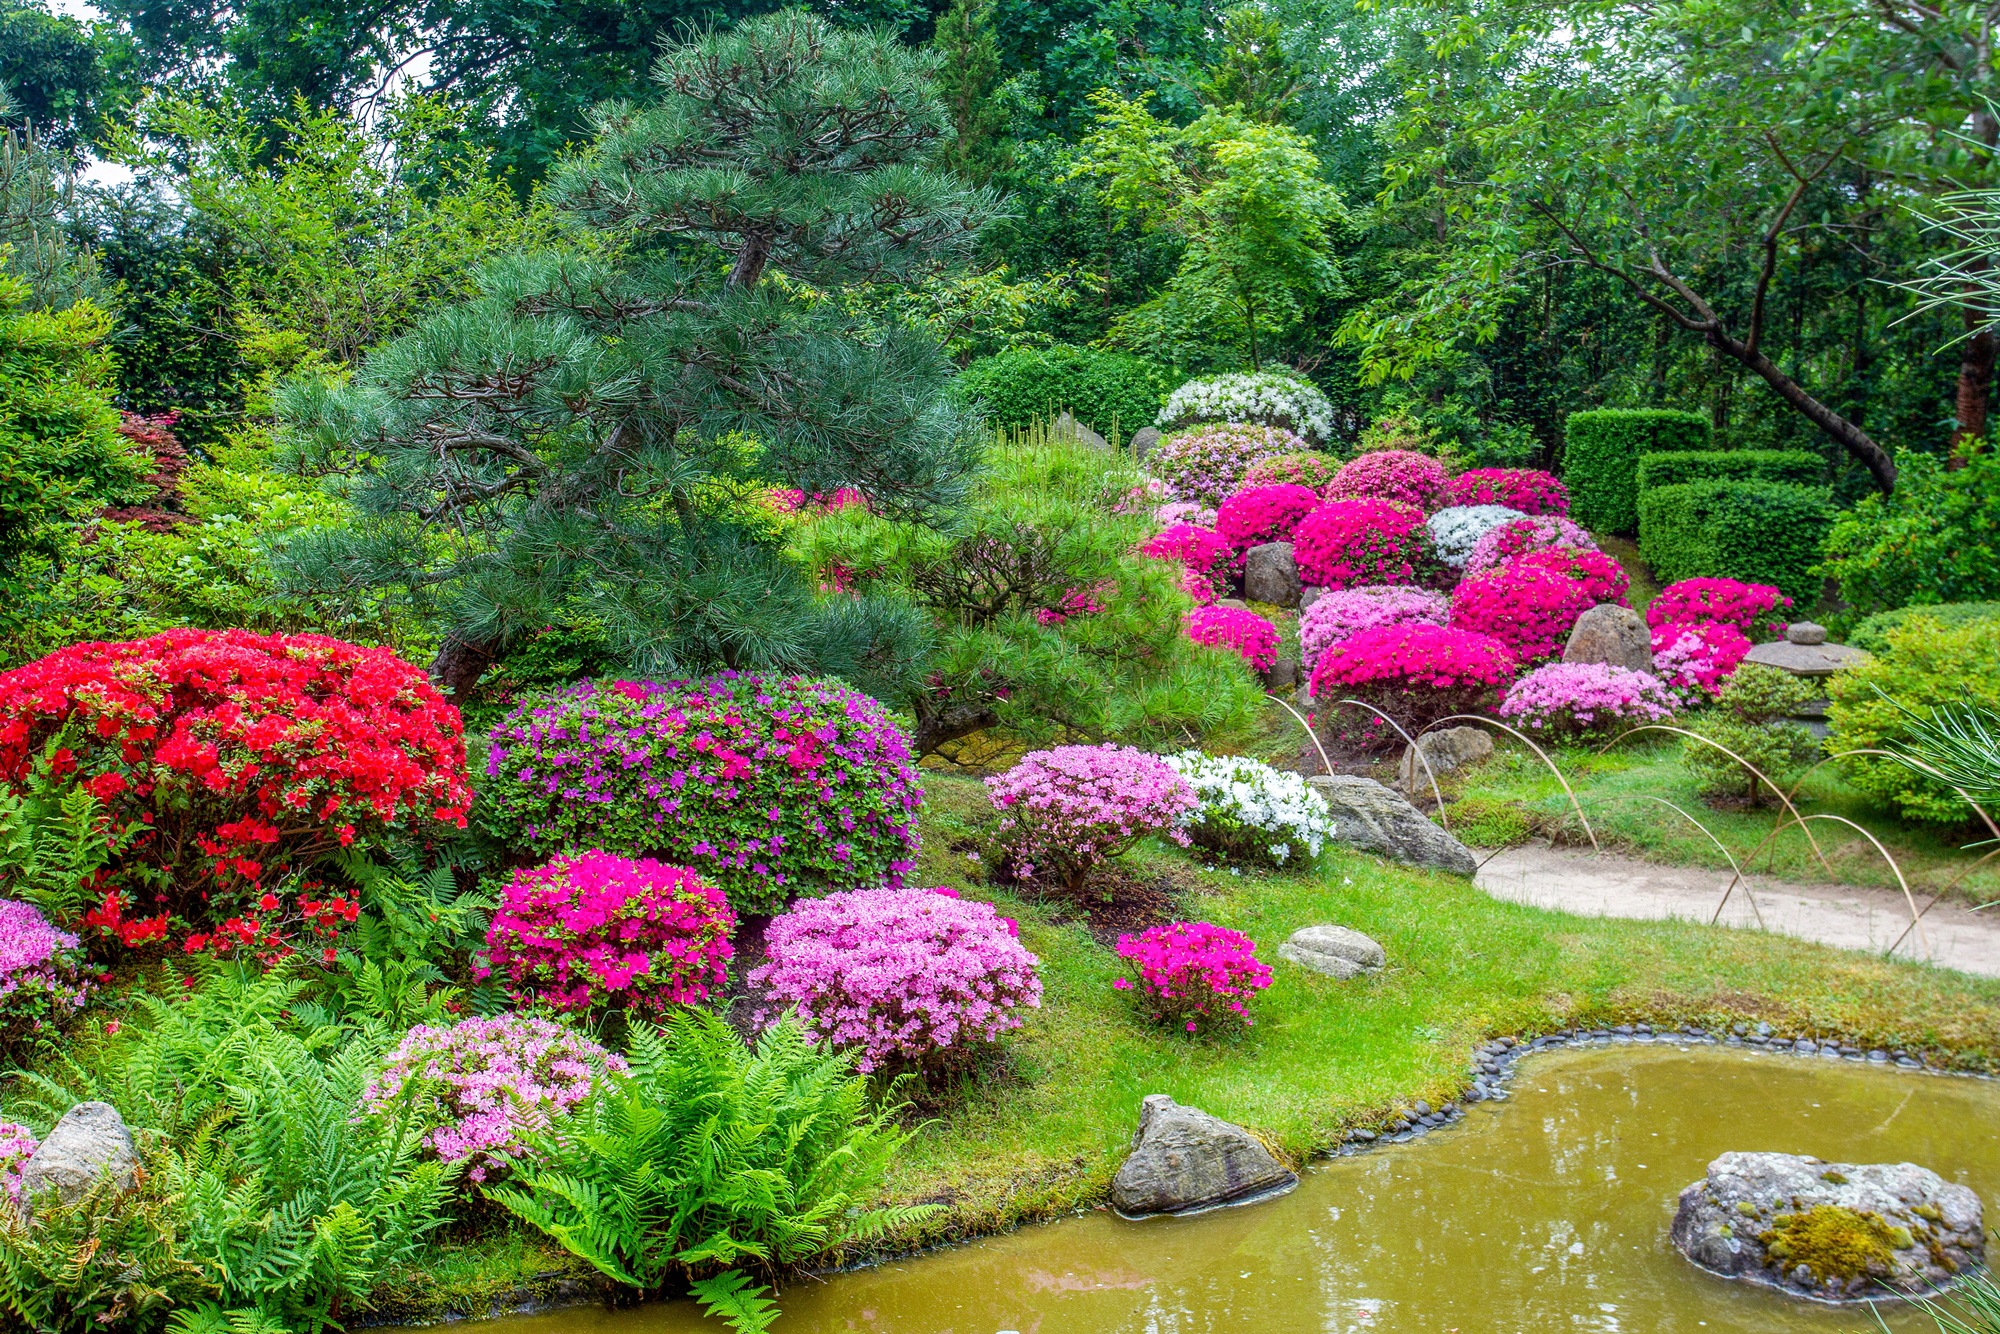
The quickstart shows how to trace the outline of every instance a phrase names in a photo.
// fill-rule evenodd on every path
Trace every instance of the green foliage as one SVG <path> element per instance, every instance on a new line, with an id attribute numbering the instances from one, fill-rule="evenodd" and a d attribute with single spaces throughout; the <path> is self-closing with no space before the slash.
<path id="1" fill-rule="evenodd" d="M 1152 423 L 1175 383 L 1174 373 L 1140 356 L 1060 345 L 1051 348 L 1010 350 L 972 363 L 955 381 L 954 392 L 981 407 L 995 424 L 1016 428 L 1054 417 L 1065 409 L 1109 438 L 1114 431 L 1122 441 Z"/>
<path id="2" fill-rule="evenodd" d="M 125 849 L 139 832 L 129 828 L 114 828 L 100 801 L 83 786 L 49 779 L 50 760 L 62 740 L 60 736 L 49 739 L 42 754 L 32 765 L 24 782 L 0 790 L 0 897 L 32 902 L 52 923 L 72 929 L 90 903 L 87 891 L 98 873 Z"/>
<path id="3" fill-rule="evenodd" d="M 1898 456 L 1899 482 L 1892 496 L 1869 495 L 1837 519 L 1826 541 L 1824 571 L 1839 582 L 1842 598 L 1857 616 L 1918 604 L 1972 602 L 2000 597 L 2000 453 L 1984 449 L 1965 458 L 1961 467 L 1949 470 L 1936 458 L 1906 453 Z"/>
<path id="4" fill-rule="evenodd" d="M 1527 813 L 1513 803 L 1474 793 L 1450 803 L 1444 811 L 1451 833 L 1472 848 L 1502 848 L 1516 846 L 1527 841 L 1533 829 Z"/>
<path id="5" fill-rule="evenodd" d="M 1744 663 L 1726 680 L 1714 708 L 1747 724 L 1764 724 L 1795 716 L 1824 697 L 1818 685 L 1779 668 L 1760 663 Z"/>
<path id="6" fill-rule="evenodd" d="M 1234 5 L 1221 14 L 1220 59 L 1195 86 L 1206 105 L 1218 108 L 1232 108 L 1257 121 L 1276 124 L 1287 120 L 1287 110 L 1303 89 L 1302 72 L 1285 50 L 1286 26 L 1284 19 L 1259 2 Z"/>
<path id="7" fill-rule="evenodd" d="M 997 94 L 1001 83 L 1001 65 L 993 25 L 993 0 L 951 0 L 950 6 L 938 19 L 931 43 L 939 58 L 937 86 L 956 133 L 945 157 L 953 168 L 969 178 L 983 183 L 1004 159 L 1004 144 L 1010 130 Z"/>
<path id="8" fill-rule="evenodd" d="M 1714 447 L 1711 424 L 1698 414 L 1669 410 L 1597 410 L 1570 414 L 1566 424 L 1562 475 L 1571 495 L 1571 518 L 1593 532 L 1629 534 L 1638 531 L 1638 469 L 1641 456 L 1658 453 L 1707 451 Z"/>
<path id="9" fill-rule="evenodd" d="M 1823 485 L 1827 470 L 1823 458 L 1805 450 L 1738 450 L 1642 454 L 1637 462 L 1636 483 L 1639 492 L 1671 485 L 1702 481 L 1765 481 L 1804 486 Z"/>
<path id="10" fill-rule="evenodd" d="M 1789 719 L 1821 697 L 1816 685 L 1775 667 L 1748 662 L 1739 667 L 1726 682 L 1712 710 L 1693 722 L 1693 729 L 1739 757 L 1787 792 L 1819 754 L 1819 743 L 1804 726 Z M 1764 803 L 1776 801 L 1776 792 L 1727 753 L 1690 738 L 1684 742 L 1682 758 L 1703 796 Z"/>
<path id="11" fill-rule="evenodd" d="M 1974 705 L 1956 701 L 1932 705 L 1926 713 L 1909 710 L 1908 738 L 1889 743 L 1885 748 L 1911 768 L 1960 791 L 1990 814 L 2000 806 L 2000 712 Z"/>
<path id="12" fill-rule="evenodd" d="M 1829 682 L 1829 753 L 1878 748 L 1907 748 L 1916 742 L 1931 709 L 1941 706 L 2000 709 L 2000 621 L 1978 621 L 1951 627 L 1913 611 L 1902 623 L 1888 630 L 1886 646 L 1869 660 L 1838 672 Z M 1856 756 L 1841 762 L 1851 784 L 1907 819 L 1943 824 L 1959 824 L 1973 817 L 1969 809 L 1949 787 L 1898 762 L 1877 756 Z"/>
<path id="13" fill-rule="evenodd" d="M 0 279 L 17 276 L 28 284 L 26 303 L 28 309 L 61 309 L 83 298 L 103 298 L 102 286 L 94 256 L 78 244 L 72 226 L 76 195 L 69 162 L 59 157 L 31 125 L 19 131 L 0 126 Z M 10 116 L 5 78 L 0 78 L 0 121 Z M 0 37 L 9 24 L 4 0 L 0 0 Z"/>
<path id="14" fill-rule="evenodd" d="M 55 148 L 72 154 L 100 127 L 105 101 L 107 73 L 95 32 L 77 17 L 55 13 L 37 0 L 0 0 L 0 119 L 9 116 L 6 100 L 15 102 L 14 112 Z"/>
<path id="15" fill-rule="evenodd" d="M 1845 636 L 1845 643 L 1872 653 L 1881 653 L 1887 648 L 1890 633 L 1912 618 L 1923 617 L 1950 629 L 1978 622 L 2000 620 L 2000 602 L 1961 602 L 1913 606 L 1875 613 L 1858 622 Z"/>
<path id="16" fill-rule="evenodd" d="M 1659 487 L 1642 492 L 1639 504 L 1639 545 L 1642 558 L 1664 584 L 1695 577 L 1723 577 L 1778 586 L 1804 612 L 1818 603 L 1823 580 L 1819 570 L 1820 551 L 1836 516 L 1828 489 L 1760 481 L 1705 481 Z"/>
<path id="17" fill-rule="evenodd" d="M 707 1315 L 723 1319 L 740 1334 L 760 1334 L 769 1329 L 780 1311 L 776 1304 L 768 1298 L 768 1288 L 753 1285 L 740 1271 L 730 1270 L 714 1276 L 695 1280 L 690 1285 L 691 1291 Z"/>

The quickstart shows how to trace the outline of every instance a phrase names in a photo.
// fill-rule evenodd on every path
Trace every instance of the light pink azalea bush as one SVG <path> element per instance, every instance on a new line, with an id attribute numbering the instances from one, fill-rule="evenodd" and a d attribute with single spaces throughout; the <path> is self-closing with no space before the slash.
<path id="1" fill-rule="evenodd" d="M 1551 473 L 1535 469 L 1490 468 L 1469 470 L 1451 479 L 1448 504 L 1456 506 L 1500 505 L 1534 516 L 1546 515 L 1563 516 L 1568 513 L 1569 499 L 1566 485 Z"/>
<path id="2" fill-rule="evenodd" d="M 1618 727 L 1670 721 L 1679 707 L 1679 699 L 1658 676 L 1608 664 L 1555 662 L 1544 665 L 1520 678 L 1508 691 L 1497 712 L 1529 730 L 1572 736 L 1605 732 Z"/>
<path id="3" fill-rule="evenodd" d="M 1267 619 L 1243 608 L 1204 606 L 1189 612 L 1184 623 L 1189 638 L 1197 644 L 1226 647 L 1236 651 L 1250 667 L 1259 672 L 1267 671 L 1275 662 L 1279 646 L 1279 635 L 1275 626 Z"/>
<path id="4" fill-rule="evenodd" d="M 1189 577 L 1183 580 L 1183 586 L 1191 588 L 1198 584 L 1206 585 L 1211 597 L 1228 593 L 1230 586 L 1231 568 L 1235 553 L 1229 543 L 1214 531 L 1187 524 L 1176 524 L 1148 539 L 1140 548 L 1142 555 L 1181 564 Z"/>
<path id="5" fill-rule="evenodd" d="M 1301 485 L 1281 484 L 1245 487 L 1223 501 L 1217 512 L 1215 527 L 1219 535 L 1239 551 L 1266 542 L 1291 540 L 1298 523 L 1322 502 L 1311 488 Z"/>
<path id="6" fill-rule="evenodd" d="M 1270 986 L 1271 969 L 1256 959 L 1254 942 L 1240 932 L 1202 922 L 1174 922 L 1150 927 L 1138 935 L 1121 935 L 1116 952 L 1131 965 L 1131 977 L 1121 976 L 1112 984 L 1119 990 L 1134 990 L 1149 1019 L 1191 1034 L 1220 1027 L 1241 1028 L 1253 1024 L 1247 1005 L 1257 992 Z"/>
<path id="7" fill-rule="evenodd" d="M 16 1123 L 0 1121 L 0 1190 L 4 1190 L 8 1200 L 17 1205 L 21 1203 L 22 1171 L 27 1161 L 40 1145 L 31 1128 Z"/>
<path id="8" fill-rule="evenodd" d="M 1302 665 L 1309 678 L 1324 651 L 1360 632 L 1381 625 L 1446 625 L 1450 614 L 1450 600 L 1440 593 L 1408 586 L 1366 585 L 1322 594 L 1301 615 L 1299 625 Z"/>
<path id="9" fill-rule="evenodd" d="M 1007 864 L 1015 876 L 1075 891 L 1090 871 L 1127 850 L 1141 838 L 1158 834 L 1185 846 L 1190 842 L 1183 828 L 1200 804 L 1192 787 L 1162 759 L 1125 745 L 1065 746 L 1028 753 L 1008 772 L 984 780 L 992 805 L 1002 816 L 997 835 Z"/>
<path id="10" fill-rule="evenodd" d="M 1512 559 L 1502 569 L 1536 570 L 1559 575 L 1579 583 L 1591 604 L 1610 602 L 1624 606 L 1631 578 L 1616 559 L 1602 552 L 1565 547 L 1530 552 Z"/>
<path id="11" fill-rule="evenodd" d="M 1156 507 L 1153 511 L 1153 520 L 1163 529 L 1178 524 L 1185 524 L 1202 529 L 1214 529 L 1217 518 L 1217 508 L 1188 502 L 1173 501 Z"/>
<path id="12" fill-rule="evenodd" d="M 475 967 L 475 976 L 500 975 L 517 1003 L 544 1003 L 564 1011 L 591 1012 L 615 1007 L 660 1014 L 669 1006 L 703 1000 L 724 984 L 736 917 L 723 892 L 704 883 L 694 871 L 645 858 L 626 858 L 594 849 L 514 872 L 487 932 L 487 958 Z"/>
<path id="13" fill-rule="evenodd" d="M 1345 463 L 1325 491 L 1329 499 L 1368 498 L 1392 501 L 1413 506 L 1426 513 L 1439 507 L 1448 488 L 1448 479 L 1443 465 L 1430 456 L 1410 450 L 1380 450 L 1363 454 Z"/>
<path id="14" fill-rule="evenodd" d="M 1782 638 L 1786 628 L 1786 614 L 1792 606 L 1792 600 L 1775 587 L 1723 578 L 1694 578 L 1667 585 L 1648 608 L 1645 620 L 1654 629 L 1669 625 L 1691 625 L 1709 621 L 1729 625 L 1752 641 Z"/>
<path id="15" fill-rule="evenodd" d="M 1559 655 L 1576 620 L 1595 603 L 1582 583 L 1557 573 L 1516 563 L 1467 578 L 1452 594 L 1450 624 L 1455 628 L 1489 635 L 1505 643 L 1520 662 L 1527 665 Z"/>
<path id="16" fill-rule="evenodd" d="M 627 1070 L 626 1062 L 591 1040 L 543 1017 L 508 1014 L 489 1018 L 469 1018 L 446 1028 L 418 1024 L 407 1032 L 362 1094 L 363 1109 L 379 1114 L 408 1092 L 427 1126 L 423 1143 L 445 1162 L 467 1162 L 469 1179 L 480 1183 L 524 1154 L 527 1135 L 547 1128 L 588 1096 L 598 1079 Z"/>
<path id="17" fill-rule="evenodd" d="M 1206 425 L 1165 436 L 1143 462 L 1147 471 L 1167 483 L 1174 499 L 1215 506 L 1243 486 L 1249 470 L 1261 461 L 1307 450 L 1304 440 L 1291 432 L 1280 428 L 1243 423 Z"/>
<path id="18" fill-rule="evenodd" d="M 1725 682 L 1741 663 L 1753 645 L 1732 623 L 1704 621 L 1690 624 L 1667 624 L 1653 629 L 1652 642 L 1657 675 L 1688 698 L 1718 697 Z"/>
<path id="19" fill-rule="evenodd" d="M 853 890 L 801 902 L 769 923 L 765 936 L 767 962 L 748 976 L 763 998 L 752 1021 L 768 1028 L 795 1011 L 806 1029 L 835 1046 L 858 1049 L 857 1067 L 863 1071 L 902 1066 L 935 1070 L 960 1065 L 1023 1021 L 1023 1011 L 1039 1007 L 1042 992 L 1037 957 L 1019 943 L 1017 926 L 985 903 L 962 900 L 950 889 Z"/>
<path id="20" fill-rule="evenodd" d="M 1516 659 L 1506 644 L 1491 636 L 1462 629 L 1422 625 L 1383 625 L 1360 632 L 1323 653 L 1310 679 L 1310 692 L 1328 732 L 1355 744 L 1377 748 L 1400 741 L 1395 731 L 1367 710 L 1337 704 L 1344 698 L 1357 699 L 1388 715 L 1413 734 L 1450 715 L 1485 712 L 1516 673 Z"/>
<path id="21" fill-rule="evenodd" d="M 1598 550 L 1597 544 L 1587 531 L 1565 518 L 1554 516 L 1541 516 L 1511 522 L 1488 531 L 1475 544 L 1465 566 L 1465 574 L 1469 576 L 1500 567 L 1519 556 L 1533 551 L 1564 547 L 1590 551 Z"/>
<path id="22" fill-rule="evenodd" d="M 1374 499 L 1345 499 L 1326 502 L 1305 517 L 1294 532 L 1294 556 L 1303 584 L 1338 590 L 1367 584 L 1397 584 L 1423 581 L 1437 570 L 1430 548 L 1430 535 L 1420 508 L 1400 503 Z"/>

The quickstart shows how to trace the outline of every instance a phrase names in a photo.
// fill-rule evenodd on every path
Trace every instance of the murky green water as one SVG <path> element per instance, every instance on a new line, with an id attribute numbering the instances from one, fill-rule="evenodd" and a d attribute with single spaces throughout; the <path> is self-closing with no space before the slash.
<path id="1" fill-rule="evenodd" d="M 1676 1194 L 1725 1149 L 1800 1152 L 1840 1161 L 1915 1161 L 1976 1189 L 1988 1206 L 1989 1227 L 2000 1227 L 2000 1083 L 1909 1074 L 1832 1061 L 1662 1046 L 1538 1055 L 1522 1062 L 1508 1102 L 1471 1107 L 1463 1124 L 1417 1141 L 1315 1166 L 1296 1192 L 1278 1201 L 1191 1218 L 1126 1222 L 1101 1212 L 787 1290 L 779 1334 L 867 1331 L 873 1334 L 1191 1334 L 1200 1331 L 1469 1334 L 1623 1331 L 1627 1334 L 1782 1334 L 1875 1328 L 1865 1310 L 1819 1308 L 1702 1274 L 1681 1260 L 1665 1239 Z M 674 1304 L 616 1313 L 588 1309 L 501 1322 L 498 1334 L 714 1334 L 689 1306 Z M 1911 1311 L 1883 1309 L 1897 1331 L 1935 1328 Z"/>

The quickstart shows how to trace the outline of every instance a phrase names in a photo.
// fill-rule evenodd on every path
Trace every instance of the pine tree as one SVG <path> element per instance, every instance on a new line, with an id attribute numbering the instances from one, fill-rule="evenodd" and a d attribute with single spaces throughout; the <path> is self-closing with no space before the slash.
<path id="1" fill-rule="evenodd" d="M 1000 164 L 1006 129 L 997 95 L 1001 84 L 999 55 L 992 22 L 994 0 L 951 0 L 950 8 L 938 19 L 932 44 L 941 59 L 937 83 L 956 134 L 946 153 L 951 166 L 969 179 L 984 182 Z"/>
<path id="2" fill-rule="evenodd" d="M 439 313 L 371 355 L 350 386 L 312 380 L 287 386 L 279 407 L 297 466 L 333 478 L 361 516 L 349 529 L 293 547 L 290 567 L 313 586 L 403 589 L 444 633 L 432 675 L 460 695 L 528 633 L 580 614 L 603 622 L 635 669 L 689 673 L 719 666 L 813 668 L 850 674 L 915 661 L 919 621 L 895 604 L 819 596 L 781 556 L 759 498 L 771 484 L 819 494 L 856 486 L 880 512 L 922 518 L 954 504 L 977 457 L 978 425 L 940 395 L 950 365 L 928 336 L 854 313 L 870 304 L 840 296 L 864 285 L 913 283 L 963 261 L 995 203 L 933 164 L 952 127 L 932 85 L 936 56 L 789 10 L 667 48 L 655 68 L 656 100 L 599 109 L 595 148 L 553 175 L 549 195 L 581 239 L 569 249 L 488 263 L 475 299 Z"/>

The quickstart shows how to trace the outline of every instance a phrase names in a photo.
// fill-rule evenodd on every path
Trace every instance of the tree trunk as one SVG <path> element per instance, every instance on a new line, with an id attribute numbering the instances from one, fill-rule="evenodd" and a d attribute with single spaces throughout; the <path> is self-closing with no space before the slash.
<path id="1" fill-rule="evenodd" d="M 1956 394 L 1956 425 L 1952 436 L 1948 468 L 1963 467 L 1965 456 L 1977 448 L 1986 435 L 1989 404 L 1997 351 L 1995 334 L 1985 312 L 1968 304 L 1962 314 L 1969 337 L 1964 341 Z"/>
<path id="2" fill-rule="evenodd" d="M 920 708 L 912 741 L 917 758 L 933 753 L 944 744 L 997 724 L 998 716 L 992 709 L 974 705 L 966 705 L 935 713 Z"/>
<path id="3" fill-rule="evenodd" d="M 464 701 L 486 669 L 499 658 L 500 646 L 494 643 L 469 640 L 454 632 L 447 635 L 430 666 L 430 675 L 434 684 L 456 702 Z"/>
<path id="4" fill-rule="evenodd" d="M 1789 405 L 1804 416 L 1867 468 L 1879 489 L 1886 495 L 1893 492 L 1897 474 L 1896 466 L 1890 455 L 1862 429 L 1816 399 L 1760 351 L 1718 329 L 1705 334 L 1711 346 L 1760 376 Z"/>
<path id="5" fill-rule="evenodd" d="M 754 287 L 759 280 L 772 251 L 772 240 L 768 237 L 750 233 L 745 237 L 727 281 L 728 289 L 748 289 Z"/>

